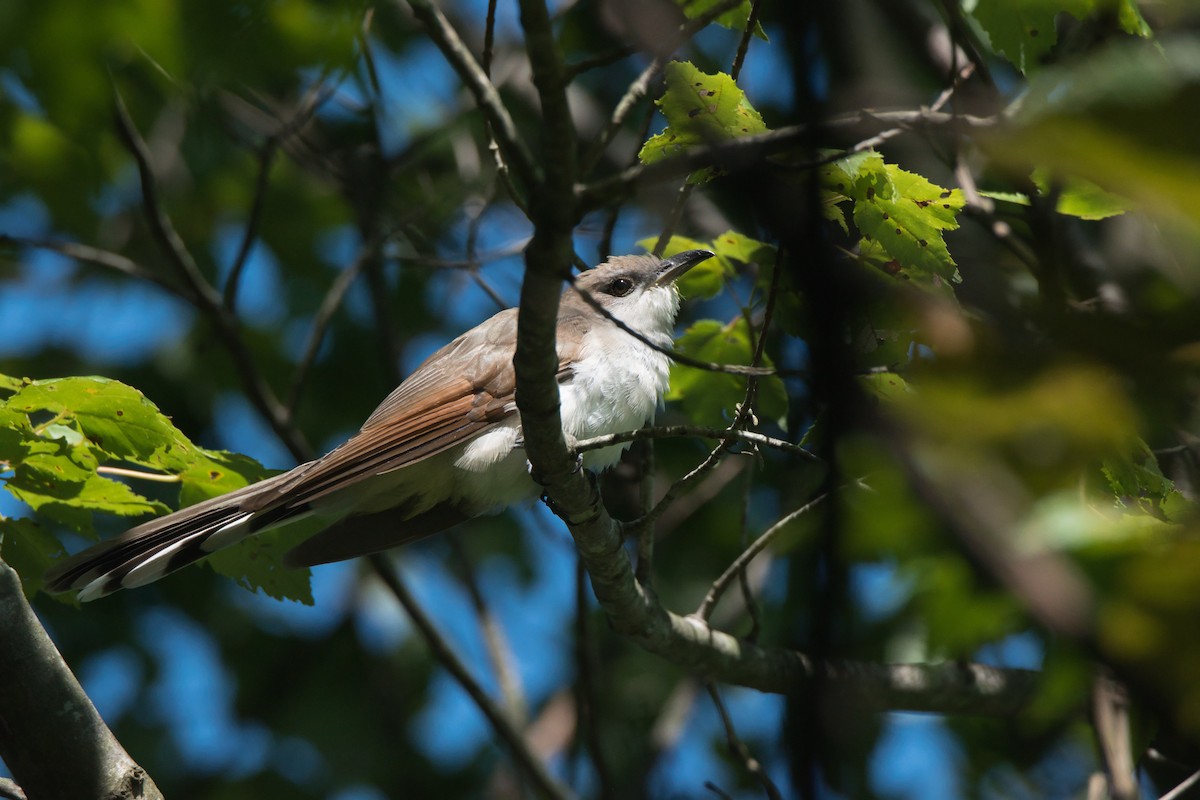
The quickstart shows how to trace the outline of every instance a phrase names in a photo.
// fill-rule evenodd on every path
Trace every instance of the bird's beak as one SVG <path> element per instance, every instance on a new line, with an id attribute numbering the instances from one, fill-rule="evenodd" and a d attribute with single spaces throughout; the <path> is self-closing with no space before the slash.
<path id="1" fill-rule="evenodd" d="M 659 271 L 654 284 L 660 286 L 671 284 L 694 266 L 714 256 L 712 252 L 706 250 L 696 249 L 682 252 L 662 261 L 659 267 Z"/>

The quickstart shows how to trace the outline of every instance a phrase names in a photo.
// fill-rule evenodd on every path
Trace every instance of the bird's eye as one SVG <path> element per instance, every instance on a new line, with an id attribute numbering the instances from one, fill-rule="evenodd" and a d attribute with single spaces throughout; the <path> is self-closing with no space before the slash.
<path id="1" fill-rule="evenodd" d="M 616 297 L 623 297 L 629 294 L 633 290 L 634 286 L 633 281 L 627 278 L 616 278 L 605 287 L 605 292 Z"/>

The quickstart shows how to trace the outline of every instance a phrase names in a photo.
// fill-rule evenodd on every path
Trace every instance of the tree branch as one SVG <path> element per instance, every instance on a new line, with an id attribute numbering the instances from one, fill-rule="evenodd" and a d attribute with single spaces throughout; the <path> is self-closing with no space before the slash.
<path id="1" fill-rule="evenodd" d="M 405 0 L 416 17 L 420 20 L 448 63 L 454 69 L 475 98 L 476 103 L 491 126 L 491 133 L 502 149 L 506 162 L 522 183 L 527 192 L 540 181 L 541 177 L 535 161 L 520 136 L 494 85 L 440 9 L 429 0 Z"/>
<path id="2" fill-rule="evenodd" d="M 0 756 L 22 791 L 32 798 L 94 798 L 123 797 L 159 800 L 163 797 L 148 774 L 129 756 L 105 724 L 62 658 L 25 599 L 18 576 L 5 562 L 0 561 L 0 674 Z"/>
<path id="3" fill-rule="evenodd" d="M 136 162 L 140 178 L 144 214 L 156 240 L 190 292 L 189 301 L 210 319 L 220 339 L 228 352 L 253 404 L 298 461 L 311 457 L 311 447 L 300 433 L 291 425 L 287 408 L 281 403 L 259 370 L 241 338 L 236 316 L 223 305 L 223 298 L 204 277 L 175 229 L 162 203 L 150 160 L 149 150 L 129 115 L 121 96 L 114 88 L 115 116 L 119 135 Z"/>
<path id="4" fill-rule="evenodd" d="M 587 212 L 629 197 L 645 186 L 677 179 L 705 167 L 736 171 L 758 164 L 767 156 L 801 145 L 808 134 L 808 128 L 802 124 L 764 133 L 693 148 L 684 153 L 649 164 L 638 164 L 594 182 L 576 187 L 576 193 L 582 209 Z M 811 168 L 846 157 L 907 130 L 925 127 L 974 128 L 993 127 L 999 123 L 999 117 L 978 117 L 921 109 L 914 111 L 898 111 L 876 112 L 866 110 L 845 116 L 823 121 L 823 128 L 849 128 L 879 121 L 895 127 L 894 131 L 884 133 L 860 143 L 851 149 L 831 154 L 828 158 L 789 167 L 793 169 Z"/>
<path id="5" fill-rule="evenodd" d="M 421 608 L 385 557 L 373 554 L 368 559 L 377 577 L 384 583 L 404 609 L 440 663 L 469 695 L 487 718 L 495 731 L 508 746 L 516 762 L 535 785 L 541 795 L 552 800 L 571 800 L 574 796 L 570 790 L 556 782 L 538 758 L 534 755 L 521 733 L 506 714 L 485 692 Z"/>

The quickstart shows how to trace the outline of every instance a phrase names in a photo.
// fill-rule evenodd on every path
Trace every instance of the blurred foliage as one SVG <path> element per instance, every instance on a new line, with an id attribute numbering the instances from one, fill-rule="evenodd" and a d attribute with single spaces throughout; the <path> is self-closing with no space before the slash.
<path id="1" fill-rule="evenodd" d="M 758 425 L 833 458 L 823 465 L 764 449 L 733 454 L 659 520 L 654 592 L 673 610 L 692 609 L 750 538 L 835 485 L 827 499 L 791 523 L 749 572 L 756 621 L 732 591 L 713 616 L 722 628 L 820 656 L 903 661 L 981 660 L 1041 669 L 1035 700 L 1013 719 L 944 718 L 941 763 L 961 796 L 1079 796 L 1099 762 L 1086 714 L 1099 664 L 1130 689 L 1138 757 L 1148 740 L 1189 771 L 1178 777 L 1144 761 L 1161 794 L 1200 765 L 1199 549 L 1196 510 L 1200 328 L 1200 17 L 1188 3 L 1117 0 L 828 3 L 818 30 L 798 4 L 762 2 L 739 79 L 732 66 L 754 4 L 734 5 L 674 57 L 603 148 L 594 141 L 651 55 L 615 57 L 636 33 L 657 45 L 675 34 L 639 5 L 590 0 L 562 7 L 554 28 L 574 75 L 571 97 L 583 152 L 600 153 L 587 180 L 722 141 L 805 124 L 806 143 L 743 172 L 696 171 L 691 200 L 676 210 L 677 186 L 650 189 L 579 226 L 579 252 L 651 250 L 668 227 L 667 254 L 702 246 L 718 254 L 680 282 L 687 301 L 677 348 L 703 360 L 747 365 L 760 341 L 777 374 L 758 380 Z M 162 205 L 204 279 L 224 293 L 239 252 L 246 253 L 232 311 L 249 360 L 317 452 L 341 440 L 429 349 L 516 298 L 527 223 L 499 180 L 481 116 L 404 6 L 295 0 L 83 3 L 0 3 L 0 286 L 5 360 L 0 380 L 0 483 L 25 505 L 0 520 L 0 554 L 15 566 L 68 659 L 86 677 L 122 664 L 126 690 L 106 713 L 120 739 L 173 798 L 323 798 L 365 787 L 388 796 L 513 796 L 512 762 L 443 686 L 448 678 L 409 631 L 379 633 L 391 601 L 353 567 L 304 625 L 201 568 L 78 610 L 37 596 L 44 566 L 81 539 L 118 533 L 135 514 L 158 513 L 267 474 L 242 448 L 279 467 L 309 456 L 278 444 L 246 398 L 247 380 L 213 322 L 187 303 L 188 283 L 148 224 L 137 167 L 113 120 L 118 95 L 146 145 Z M 614 636 L 592 604 L 574 614 L 574 586 L 544 570 L 569 544 L 521 514 L 472 521 L 454 547 L 441 537 L 398 554 L 406 569 L 431 581 L 428 604 L 489 687 L 495 682 L 463 584 L 475 579 L 511 642 L 531 719 L 564 774 L 589 797 L 697 796 L 708 779 L 740 798 L 758 795 L 690 675 Z M 794 703 L 778 721 L 748 703 L 737 720 L 753 754 L 797 793 L 808 758 L 844 796 L 925 796 L 888 782 L 894 718 Z M 1086 634 L 1059 632 L 963 539 L 963 519 L 985 520 L 996 550 L 1019 565 L 1046 558 L 1086 589 Z M 729 424 L 746 395 L 747 378 L 677 365 L 662 423 Z M 651 459 L 632 458 L 604 479 L 605 501 L 631 518 L 641 512 L 639 467 L 650 463 L 659 488 L 687 473 L 710 451 L 703 441 L 662 440 Z M 533 143 L 539 132 L 518 23 L 502 6 L 491 73 L 519 131 Z M 950 121 L 918 117 L 890 138 L 863 108 L 927 108 L 966 60 L 977 67 L 945 105 Z M 273 595 L 306 599 L 306 587 L 282 583 L 262 554 L 244 550 L 213 566 Z M 842 384 L 810 357 L 828 309 L 841 308 Z M 170 291 L 90 261 L 47 253 L 72 243 L 123 256 Z M 482 6 L 440 3 L 474 53 L 484 44 Z M 197 696 L 236 753 L 187 739 Z M 179 485 L 117 482 L 97 468 L 118 466 L 179 476 Z M 202 662 L 215 684 L 177 693 L 178 658 Z M 803 262 L 780 244 L 803 237 L 832 254 Z M 701 18 L 716 2 L 679 0 L 669 17 Z M 829 296 L 807 293 L 812 272 L 831 277 Z M 461 743 L 453 757 L 428 749 L 438 737 Z M 806 749 L 802 730 L 815 718 L 821 746 Z M 688 751 L 700 767 L 669 770 Z M 828 407 L 827 384 L 849 387 Z M 815 105 L 835 115 L 812 126 Z"/>

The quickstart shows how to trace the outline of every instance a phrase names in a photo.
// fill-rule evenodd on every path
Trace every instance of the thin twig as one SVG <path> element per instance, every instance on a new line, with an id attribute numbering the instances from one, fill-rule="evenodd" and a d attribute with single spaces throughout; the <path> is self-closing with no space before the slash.
<path id="1" fill-rule="evenodd" d="M 286 402 L 286 406 L 289 418 L 294 418 L 308 377 L 324 339 L 328 326 L 351 286 L 362 271 L 369 259 L 369 249 L 365 247 L 354 262 L 342 271 L 331 284 L 314 316 L 304 350 L 293 374 Z"/>
<path id="2" fill-rule="evenodd" d="M 778 788 L 766 773 L 761 764 L 750 752 L 746 745 L 737 734 L 733 724 L 715 683 L 708 681 L 705 686 L 721 718 L 726 735 L 727 744 L 731 752 L 741 763 L 744 768 L 759 781 L 770 800 L 783 800 Z"/>
<path id="3" fill-rule="evenodd" d="M 162 277 L 146 267 L 120 254 L 83 244 L 12 236 L 0 234 L 0 245 L 12 245 L 28 247 L 54 252 L 81 261 L 110 269 L 130 277 L 152 283 L 175 297 L 191 302 L 194 296 L 187 290 Z"/>
<path id="4" fill-rule="evenodd" d="M 119 136 L 135 160 L 139 173 L 144 214 L 154 237 L 165 255 L 182 277 L 186 285 L 208 304 L 219 305 L 220 297 L 205 279 L 175 228 L 161 201 L 151 162 L 149 149 L 136 128 L 120 93 L 114 85 L 113 89 L 115 117 Z"/>
<path id="5" fill-rule="evenodd" d="M 650 84 L 662 71 L 671 53 L 722 14 L 737 7 L 743 0 L 723 0 L 698 17 L 688 20 L 679 27 L 674 39 L 663 43 L 650 63 L 629 86 L 614 108 L 613 114 L 603 130 L 581 160 L 580 175 L 587 175 L 595 166 L 633 108 L 648 92 Z M 577 67 L 567 67 L 569 80 L 579 73 Z"/>
<path id="6" fill-rule="evenodd" d="M 385 558 L 379 555 L 370 555 L 368 560 L 375 574 L 391 592 L 407 613 L 415 628 L 419 631 L 438 661 L 468 694 L 490 722 L 494 731 L 507 745 L 515 761 L 543 796 L 560 800 L 573 798 L 574 794 L 555 780 L 532 751 L 509 717 L 482 688 L 456 654 L 418 603 L 399 576 Z"/>
<path id="7" fill-rule="evenodd" d="M 248 262 L 250 253 L 257 238 L 266 201 L 270 172 L 279 148 L 279 139 L 272 135 L 264 144 L 259 154 L 259 165 L 255 188 L 250 212 L 238 251 L 226 281 L 223 298 L 225 307 L 231 312 L 236 312 L 237 295 L 241 282 L 241 276 Z"/>
<path id="8" fill-rule="evenodd" d="M 182 476 L 178 475 L 147 472 L 125 468 L 102 465 L 95 468 L 97 474 L 117 476 L 146 481 L 166 483 L 177 483 L 182 481 Z"/>
<path id="9" fill-rule="evenodd" d="M 420 20 L 448 63 L 454 69 L 475 98 L 477 104 L 492 128 L 492 133 L 504 154 L 505 161 L 526 189 L 530 189 L 541 182 L 540 170 L 517 130 L 495 87 L 439 8 L 429 0 L 406 0 L 416 17 Z"/>
<path id="10" fill-rule="evenodd" d="M 751 8 L 732 66 L 730 75 L 735 82 L 740 75 L 750 42 L 758 26 L 758 22 L 761 6 L 760 0 L 752 0 Z"/>
<path id="11" fill-rule="evenodd" d="M 685 182 L 677 192 L 675 201 L 664 225 L 652 250 L 653 255 L 661 256 L 679 223 L 687 203 L 691 196 L 695 184 Z"/>
<path id="12" fill-rule="evenodd" d="M 715 363 L 694 358 L 671 348 L 658 344 L 617 318 L 586 291 L 571 283 L 570 288 L 576 292 L 584 302 L 615 325 L 624 332 L 638 339 L 641 343 L 683 365 L 707 371 L 743 376 L 768 376 L 778 374 L 776 369 L 743 365 Z"/>
<path id="13" fill-rule="evenodd" d="M 705 781 L 703 785 L 706 789 L 714 794 L 722 800 L 733 800 L 733 797 L 711 781 Z"/>
<path id="14" fill-rule="evenodd" d="M 761 631 L 761 623 L 758 603 L 755 597 L 747 573 L 745 564 L 735 570 L 743 603 L 751 621 L 751 630 L 744 635 L 748 641 L 757 642 Z M 758 460 L 752 459 L 744 471 L 739 520 L 739 544 L 745 549 L 749 543 L 749 511 L 751 507 L 751 492 L 754 485 L 755 465 Z"/>
<path id="15" fill-rule="evenodd" d="M 567 65 L 567 72 L 571 79 L 590 70 L 608 66 L 637 52 L 637 48 L 632 45 L 624 45 L 611 51 Z"/>
<path id="16" fill-rule="evenodd" d="M 1194 786 L 1200 783 L 1200 771 L 1197 771 L 1183 781 L 1171 790 L 1162 796 L 1159 800 L 1183 800 L 1185 794 Z"/>
<path id="17" fill-rule="evenodd" d="M 488 606 L 481 591 L 473 566 L 457 535 L 451 532 L 447 535 L 451 551 L 459 567 L 463 583 L 467 590 L 480 624 L 486 648 L 506 710 L 516 726 L 522 728 L 527 724 L 528 709 L 520 679 L 512 663 L 512 653 L 499 620 Z"/>
<path id="18" fill-rule="evenodd" d="M 607 447 L 617 444 L 649 439 L 670 438 L 701 438 L 722 441 L 743 441 L 772 448 L 813 461 L 819 462 L 820 458 L 800 445 L 760 433 L 748 430 L 689 425 L 674 425 L 650 427 L 587 438 L 574 442 L 571 448 L 572 452 L 576 454 Z"/>
<path id="19" fill-rule="evenodd" d="M 583 210 L 592 210 L 637 193 L 644 186 L 674 180 L 705 167 L 736 171 L 758 163 L 765 157 L 801 145 L 807 132 L 805 126 L 799 125 L 721 142 L 693 147 L 681 154 L 668 157 L 650 164 L 636 164 L 620 172 L 575 188 Z M 876 112 L 866 111 L 824 121 L 824 128 L 853 127 L 874 121 L 896 126 L 896 133 L 886 132 L 885 140 L 906 131 L 925 127 L 974 128 L 995 127 L 1000 118 L 950 114 L 924 109 L 913 111 Z M 853 148 L 797 165 L 779 165 L 791 170 L 809 170 L 846 158 L 870 146 L 873 137 Z"/>
<path id="20" fill-rule="evenodd" d="M 605 754 L 600 733 L 599 721 L 601 705 L 596 683 L 596 658 L 588 621 L 589 609 L 587 599 L 587 573 L 581 560 L 577 559 L 575 581 L 576 625 L 575 657 L 577 674 L 576 695 L 579 723 L 577 733 L 581 729 L 599 786 L 598 796 L 604 800 L 611 800 L 614 796 L 611 773 Z"/>
<path id="21" fill-rule="evenodd" d="M 253 404 L 297 460 L 306 460 L 312 456 L 312 449 L 300 432 L 291 425 L 287 411 L 268 384 L 245 345 L 240 334 L 236 317 L 227 311 L 222 304 L 222 297 L 204 277 L 174 227 L 161 201 L 147 146 L 137 130 L 119 93 L 114 85 L 114 105 L 118 134 L 137 164 L 141 184 L 143 211 L 153 236 L 192 294 L 188 300 L 211 320 L 218 336 L 228 352 Z"/>
<path id="22" fill-rule="evenodd" d="M 706 622 L 730 583 L 738 574 L 742 573 L 747 565 L 773 542 L 778 535 L 792 522 L 810 511 L 827 498 L 828 494 L 822 494 L 800 508 L 784 516 L 750 544 L 713 583 L 701 604 L 693 614 Z"/>
<path id="23" fill-rule="evenodd" d="M 306 123 L 327 98 L 332 95 L 332 90 L 326 90 L 323 81 L 317 81 L 305 94 L 292 117 L 281 124 L 276 132 L 268 136 L 259 153 L 259 167 L 250 212 L 242 238 L 225 286 L 223 300 L 225 308 L 234 313 L 242 275 L 258 235 L 265 206 L 271 169 L 283 141 Z"/>
<path id="24" fill-rule="evenodd" d="M 27 796 L 18 784 L 7 778 L 0 778 L 0 798 L 7 800 L 27 800 Z"/>

